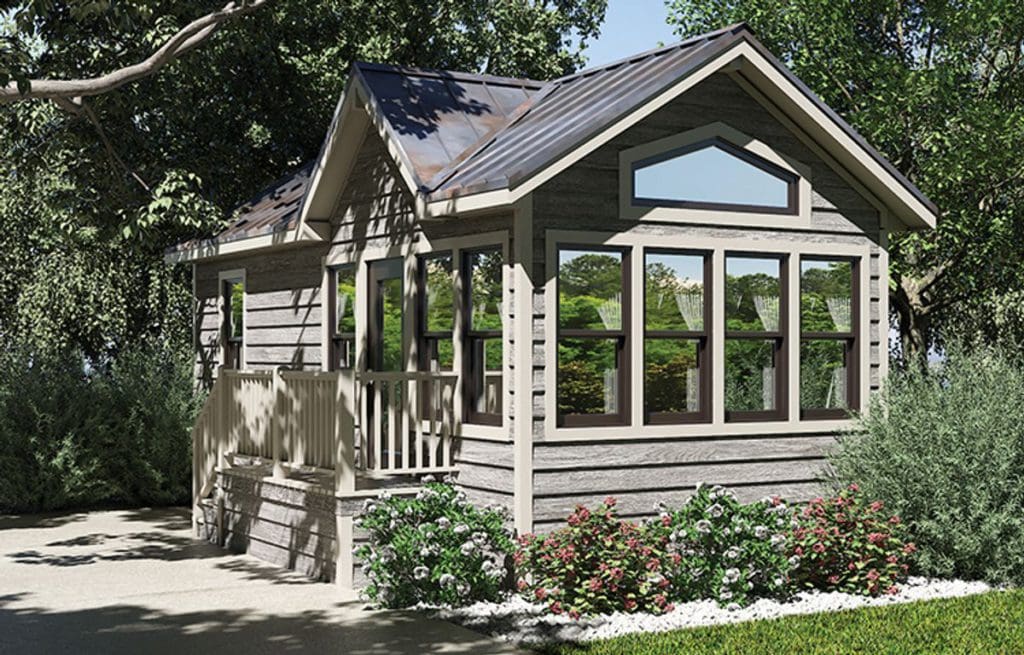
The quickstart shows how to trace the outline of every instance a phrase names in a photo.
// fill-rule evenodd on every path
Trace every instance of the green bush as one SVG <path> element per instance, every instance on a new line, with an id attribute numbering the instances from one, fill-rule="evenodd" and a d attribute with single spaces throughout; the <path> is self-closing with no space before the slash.
<path id="1" fill-rule="evenodd" d="M 785 596 L 789 593 L 791 509 L 778 497 L 748 504 L 741 504 L 732 493 L 719 486 L 711 487 L 702 484 L 694 495 L 677 511 L 661 507 L 661 516 L 649 524 L 648 531 L 654 538 L 663 537 L 668 542 L 667 552 L 680 556 L 672 567 L 673 589 L 677 599 L 683 601 L 714 599 L 724 606 L 744 606 L 756 598 Z"/>
<path id="2" fill-rule="evenodd" d="M 464 493 L 449 484 L 427 479 L 421 491 L 414 497 L 393 496 L 386 492 L 374 500 L 368 500 L 356 521 L 368 531 L 369 542 L 357 548 L 355 553 L 369 579 L 365 594 L 376 603 L 389 608 L 409 607 L 418 603 L 459 606 L 479 601 L 498 601 L 507 585 L 508 572 L 507 559 L 514 545 L 505 527 L 508 517 L 503 509 L 479 509 L 467 501 Z"/>
<path id="3" fill-rule="evenodd" d="M 79 355 L 48 356 L 7 353 L 0 360 L 0 512 L 40 511 L 74 507 L 158 505 L 187 503 L 191 490 L 190 430 L 202 399 L 193 392 L 192 357 L 187 347 L 178 348 L 162 343 L 145 343 L 120 353 L 115 361 L 92 367 Z"/>
<path id="4" fill-rule="evenodd" d="M 664 540 L 652 539 L 640 525 L 619 519 L 615 513 L 615 498 L 609 498 L 593 510 L 580 506 L 568 517 L 567 526 L 545 535 L 523 535 L 519 541 L 520 547 L 515 556 L 519 591 L 527 600 L 547 604 L 549 611 L 556 614 L 566 613 L 571 617 L 618 611 L 659 613 L 672 610 L 670 579 L 665 575 L 673 558 L 664 552 Z"/>
<path id="5" fill-rule="evenodd" d="M 797 525 L 793 533 L 795 565 L 794 577 L 801 586 L 823 590 L 875 596 L 883 593 L 892 594 L 898 591 L 897 583 L 905 579 L 909 568 L 908 561 L 915 549 L 915 544 L 906 542 L 903 536 L 905 531 L 900 519 L 885 512 L 884 503 L 880 501 L 867 502 L 855 483 L 832 498 L 815 498 L 798 514 Z"/>
<path id="6" fill-rule="evenodd" d="M 884 501 L 889 511 L 901 516 L 919 550 L 914 561 L 921 574 L 1024 584 L 1024 368 L 1019 361 L 991 349 L 970 353 L 952 353 L 944 364 L 927 371 L 896 371 L 890 375 L 881 394 L 873 400 L 868 413 L 859 420 L 860 433 L 845 436 L 832 461 L 840 482 L 857 482 L 868 496 Z"/>

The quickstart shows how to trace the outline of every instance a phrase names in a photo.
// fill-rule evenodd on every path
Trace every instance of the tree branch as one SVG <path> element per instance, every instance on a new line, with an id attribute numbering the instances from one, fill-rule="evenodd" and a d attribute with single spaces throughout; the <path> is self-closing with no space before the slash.
<path id="1" fill-rule="evenodd" d="M 122 169 L 125 173 L 131 177 L 149 194 L 151 193 L 151 188 L 136 172 L 131 169 L 117 153 L 109 139 L 105 130 L 92 108 L 85 101 L 80 100 L 77 105 L 86 116 L 95 129 L 110 159 L 112 164 Z"/>
<path id="2" fill-rule="evenodd" d="M 210 13 L 191 22 L 180 30 L 151 55 L 143 61 L 94 78 L 65 80 L 30 80 L 28 92 L 21 93 L 16 82 L 12 82 L 0 88 L 0 103 L 37 98 L 54 100 L 65 109 L 70 109 L 69 102 L 76 106 L 81 105 L 80 98 L 100 95 L 142 78 L 152 75 L 171 62 L 210 38 L 223 23 L 252 12 L 272 0 L 231 0 L 222 9 Z"/>

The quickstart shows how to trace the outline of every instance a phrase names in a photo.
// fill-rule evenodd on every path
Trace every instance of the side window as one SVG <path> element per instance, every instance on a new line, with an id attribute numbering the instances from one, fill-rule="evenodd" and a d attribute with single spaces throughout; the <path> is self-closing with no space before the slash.
<path id="1" fill-rule="evenodd" d="M 565 247 L 558 250 L 557 418 L 561 426 L 625 425 L 629 419 L 628 355 L 629 349 L 628 330 L 630 305 L 629 250 L 583 247 Z"/>
<path id="2" fill-rule="evenodd" d="M 355 321 L 356 281 L 356 266 L 344 266 L 333 269 L 331 274 L 333 294 L 331 300 L 331 318 L 330 327 L 331 333 L 330 348 L 331 370 L 349 369 L 354 366 L 356 332 Z"/>
<path id="3" fill-rule="evenodd" d="M 455 323 L 453 265 L 452 256 L 449 252 L 423 256 L 419 258 L 419 307 L 418 311 L 419 359 L 420 370 L 429 371 L 452 370 L 454 365 L 453 331 Z"/>
<path id="4" fill-rule="evenodd" d="M 232 369 L 241 369 L 244 365 L 243 359 L 244 317 L 244 282 L 240 279 L 228 279 L 222 281 L 222 338 L 224 357 L 223 366 Z"/>
<path id="5" fill-rule="evenodd" d="M 781 258 L 749 255 L 727 255 L 726 261 L 725 317 L 726 321 L 725 350 L 725 407 L 727 420 L 780 420 L 786 418 L 786 299 L 785 260 Z"/>
<path id="6" fill-rule="evenodd" d="M 856 263 L 852 260 L 804 257 L 801 261 L 800 300 L 801 333 L 800 356 L 800 405 L 802 418 L 845 418 L 848 410 L 857 408 L 858 363 L 857 358 Z"/>
<path id="7" fill-rule="evenodd" d="M 503 256 L 500 247 L 465 252 L 463 256 L 463 283 L 465 291 L 465 346 L 463 358 L 465 365 L 466 418 L 469 422 L 498 425 L 502 423 L 503 373 L 503 311 L 502 302 L 503 280 Z"/>
<path id="8" fill-rule="evenodd" d="M 647 250 L 644 257 L 644 409 L 647 424 L 710 421 L 710 367 L 708 329 L 710 322 L 708 307 L 710 294 L 710 257 L 704 253 L 695 253 Z"/>

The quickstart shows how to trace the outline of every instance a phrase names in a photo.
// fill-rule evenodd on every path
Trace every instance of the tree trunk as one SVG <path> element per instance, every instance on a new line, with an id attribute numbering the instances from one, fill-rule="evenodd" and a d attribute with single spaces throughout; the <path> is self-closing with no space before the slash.
<path id="1" fill-rule="evenodd" d="M 897 315 L 903 361 L 905 365 L 927 366 L 929 336 L 931 324 L 930 309 L 924 302 L 917 282 L 904 278 L 900 280 L 892 298 Z"/>

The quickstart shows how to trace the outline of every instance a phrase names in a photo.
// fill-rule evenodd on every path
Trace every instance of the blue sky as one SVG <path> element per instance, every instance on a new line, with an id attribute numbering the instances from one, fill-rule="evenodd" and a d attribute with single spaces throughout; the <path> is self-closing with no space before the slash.
<path id="1" fill-rule="evenodd" d="M 664 21 L 668 13 L 663 0 L 609 0 L 605 20 L 601 30 L 601 36 L 595 41 L 590 43 L 584 54 L 589 58 L 588 67 L 603 64 L 657 47 L 662 43 L 668 44 L 679 40 Z"/>

